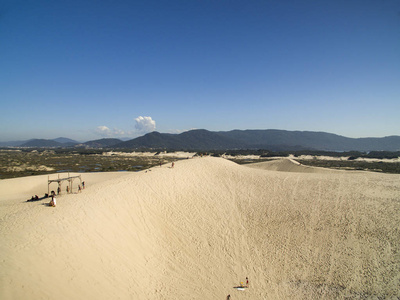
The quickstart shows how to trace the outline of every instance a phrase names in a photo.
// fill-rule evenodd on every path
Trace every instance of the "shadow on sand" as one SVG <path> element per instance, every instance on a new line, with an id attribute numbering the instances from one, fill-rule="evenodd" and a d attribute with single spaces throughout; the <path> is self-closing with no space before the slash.
<path id="1" fill-rule="evenodd" d="M 46 193 L 44 196 L 39 198 L 40 197 L 33 197 L 30 199 L 26 200 L 26 202 L 32 202 L 41 201 L 41 200 L 49 198 L 49 197 Z"/>

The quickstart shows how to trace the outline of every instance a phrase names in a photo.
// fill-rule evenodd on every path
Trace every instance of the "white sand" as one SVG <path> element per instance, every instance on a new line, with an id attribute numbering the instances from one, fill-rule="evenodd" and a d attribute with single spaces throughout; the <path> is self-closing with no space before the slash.
<path id="1" fill-rule="evenodd" d="M 170 164 L 137 173 L 114 173 L 82 174 L 87 186 L 83 193 L 58 196 L 56 209 L 43 205 L 46 201 L 24 202 L 34 194 L 42 195 L 47 189 L 47 176 L 0 180 L 0 299 L 225 299 L 229 293 L 232 299 L 332 299 L 349 297 L 359 299 L 400 297 L 400 176 L 365 172 L 352 173 L 341 171 L 321 173 L 280 172 L 241 166 L 220 158 L 209 157 L 177 161 L 172 169 Z M 234 289 L 248 275 L 251 287 L 241 292 Z"/>
<path id="2" fill-rule="evenodd" d="M 331 173 L 337 171 L 337 170 L 323 168 L 317 167 L 306 166 L 301 164 L 294 159 L 286 158 L 279 158 L 272 160 L 263 162 L 247 164 L 245 166 L 257 169 L 260 169 L 272 171 L 292 172 L 307 173 Z"/>

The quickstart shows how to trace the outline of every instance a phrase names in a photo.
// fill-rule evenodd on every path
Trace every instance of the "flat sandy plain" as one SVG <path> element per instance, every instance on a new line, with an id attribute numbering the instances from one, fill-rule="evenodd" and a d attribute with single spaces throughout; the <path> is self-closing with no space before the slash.
<path id="1" fill-rule="evenodd" d="M 88 187 L 82 192 L 58 196 L 56 208 L 45 205 L 48 201 L 25 202 L 34 194 L 43 195 L 47 190 L 47 175 L 0 180 L 0 299 L 225 299 L 229 293 L 232 300 L 241 299 L 399 299 L 400 292 L 400 175 L 366 172 L 330 171 L 325 169 L 306 167 L 287 159 L 251 165 L 239 165 L 221 158 L 204 157 L 177 161 L 174 168 L 169 164 L 139 172 L 81 174 Z M 239 292 L 235 287 L 249 277 L 249 288 Z"/>

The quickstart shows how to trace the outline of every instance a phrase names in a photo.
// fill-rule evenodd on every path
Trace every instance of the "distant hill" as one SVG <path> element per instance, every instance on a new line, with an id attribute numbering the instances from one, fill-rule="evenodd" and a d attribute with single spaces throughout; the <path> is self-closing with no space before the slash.
<path id="1" fill-rule="evenodd" d="M 32 139 L 21 145 L 19 146 L 24 147 L 62 147 L 63 144 L 55 141 L 54 140 L 40 139 Z"/>
<path id="2" fill-rule="evenodd" d="M 60 138 L 53 139 L 51 140 L 64 144 L 75 145 L 80 143 L 76 141 L 68 138 L 62 137 L 58 137 Z"/>
<path id="3" fill-rule="evenodd" d="M 331 151 L 377 151 L 381 150 L 396 151 L 400 149 L 400 137 L 396 136 L 380 138 L 350 138 L 330 133 L 322 132 L 300 131 L 272 130 L 235 130 L 226 132 L 220 132 L 221 135 L 226 136 L 239 141 L 244 144 L 252 148 L 261 148 L 275 150 L 271 148 L 279 150 L 287 150 L 287 148 L 298 148 L 318 150 Z"/>
<path id="4" fill-rule="evenodd" d="M 330 133 L 323 132 L 301 131 L 271 130 L 236 130 L 225 132 L 220 132 L 220 134 L 242 142 L 251 148 L 255 148 L 277 150 L 291 150 L 297 148 L 300 150 L 305 149 L 329 151 L 379 151 L 383 150 L 390 151 L 396 151 L 400 150 L 400 136 L 394 136 L 379 138 L 350 138 Z"/>
<path id="5" fill-rule="evenodd" d="M 24 141 L 12 141 L 0 142 L 0 147 L 17 147 L 27 142 L 26 140 Z"/>
<path id="6" fill-rule="evenodd" d="M 168 134 L 156 132 L 149 133 L 143 136 L 115 145 L 116 148 L 146 148 L 169 149 L 196 150 L 203 150 L 232 149 L 241 147 L 243 145 L 238 141 L 233 140 L 228 137 L 223 137 L 218 133 L 205 130 L 194 130 L 178 134 Z"/>
<path id="7" fill-rule="evenodd" d="M 52 147 L 50 148 L 59 147 L 70 147 L 75 145 L 79 143 L 78 142 L 71 139 L 60 137 L 61 138 L 51 139 L 33 139 L 25 142 L 19 145 L 21 147 L 36 147 L 41 148 Z"/>
<path id="8" fill-rule="evenodd" d="M 273 130 L 238 130 L 214 132 L 201 129 L 188 131 L 180 134 L 169 134 L 153 132 L 137 138 L 114 145 L 115 148 L 144 148 L 163 149 L 186 150 L 217 150 L 240 149 L 266 149 L 275 151 L 294 150 L 353 151 L 396 151 L 400 150 L 400 136 L 393 136 L 381 138 L 350 138 L 334 134 L 323 132 L 299 131 Z"/>
<path id="9" fill-rule="evenodd" d="M 104 148 L 111 147 L 122 142 L 122 140 L 113 138 L 104 138 L 102 139 L 89 141 L 82 144 L 77 145 L 80 146 L 81 146 L 93 148 Z"/>
<path id="10" fill-rule="evenodd" d="M 79 143 L 78 141 L 63 137 L 60 137 L 55 139 L 33 139 L 26 141 L 4 142 L 0 142 L 0 147 L 25 147 L 40 148 L 44 148 L 69 147 L 80 146 L 92 148 L 99 148 L 110 147 L 116 144 L 123 142 L 122 140 L 118 139 L 111 138 L 107 138 L 85 142 L 86 143 Z"/>
<path id="11" fill-rule="evenodd" d="M 183 150 L 201 150 L 205 151 L 216 150 L 255 149 L 262 149 L 274 151 L 290 151 L 307 150 L 330 151 L 400 151 L 400 136 L 391 136 L 380 138 L 350 138 L 330 133 L 323 132 L 301 131 L 291 131 L 270 129 L 266 130 L 243 130 L 221 131 L 215 132 L 201 129 L 175 134 L 152 132 L 137 138 L 126 141 L 120 139 L 110 138 L 89 141 L 81 144 L 73 140 L 63 137 L 50 140 L 42 139 L 35 139 L 27 141 L 11 142 L 1 142 L 0 146 L 7 147 L 13 146 L 30 147 L 65 147 L 78 146 L 90 148 L 148 149 Z"/>

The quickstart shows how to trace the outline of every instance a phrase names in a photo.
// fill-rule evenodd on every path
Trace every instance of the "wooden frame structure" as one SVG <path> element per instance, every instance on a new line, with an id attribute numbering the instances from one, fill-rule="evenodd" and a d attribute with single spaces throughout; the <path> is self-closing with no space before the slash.
<path id="1" fill-rule="evenodd" d="M 69 193 L 72 193 L 73 184 L 73 180 L 79 177 L 80 183 L 82 186 L 82 182 L 81 175 L 75 176 L 70 176 L 68 172 L 68 177 L 66 178 L 60 178 L 60 174 L 58 174 L 58 177 L 59 178 L 50 180 L 48 175 L 48 194 L 50 197 L 50 184 L 54 182 L 57 182 L 58 184 L 58 190 L 61 192 L 62 183 L 65 181 L 68 181 L 69 191 Z"/>

